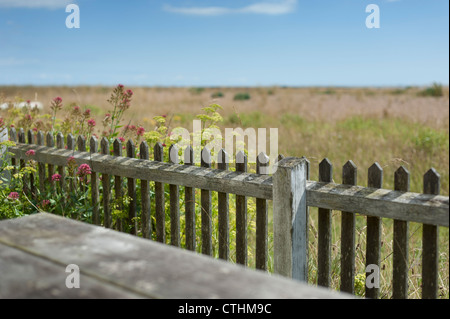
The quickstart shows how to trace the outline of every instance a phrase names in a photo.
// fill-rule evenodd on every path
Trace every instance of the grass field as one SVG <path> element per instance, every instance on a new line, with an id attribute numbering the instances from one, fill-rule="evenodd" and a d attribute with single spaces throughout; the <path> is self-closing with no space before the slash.
<path id="1" fill-rule="evenodd" d="M 374 162 L 378 162 L 384 170 L 384 188 L 393 189 L 394 171 L 402 164 L 411 172 L 411 192 L 421 192 L 423 174 L 433 166 L 441 176 L 441 194 L 449 196 L 449 89 L 444 87 L 441 96 L 433 96 L 432 88 L 301 88 L 264 87 L 252 88 L 179 88 L 139 87 L 130 89 L 134 92 L 132 106 L 125 116 L 123 124 L 142 125 L 147 131 L 155 127 L 154 115 L 167 115 L 171 128 L 182 126 L 192 132 L 192 121 L 205 105 L 216 103 L 223 107 L 221 128 L 229 127 L 278 128 L 280 153 L 289 156 L 305 156 L 311 161 L 311 180 L 318 180 L 318 164 L 325 156 L 333 163 L 334 179 L 337 183 L 342 182 L 342 166 L 350 159 L 358 166 L 358 185 L 367 186 L 367 170 Z M 107 101 L 113 88 L 105 87 L 11 87 L 0 87 L 0 103 L 22 100 L 38 100 L 45 104 L 44 114 L 49 112 L 50 101 L 57 96 L 61 96 L 67 109 L 74 105 L 90 109 L 93 117 L 100 123 L 110 107 Z M 420 298 L 421 226 L 411 223 L 410 227 L 411 239 L 410 298 Z M 381 290 L 382 297 L 389 298 L 390 274 L 392 270 L 392 220 L 383 220 L 382 277 L 385 283 Z M 440 260 L 442 270 L 439 281 L 441 297 L 449 298 L 449 243 L 448 228 L 440 227 Z M 333 212 L 334 231 L 333 235 L 332 286 L 339 288 L 340 212 Z M 364 273 L 365 237 L 365 217 L 357 216 L 357 273 Z M 315 283 L 316 270 L 314 263 L 316 257 L 317 231 L 317 209 L 311 209 L 310 256 L 310 282 Z"/>

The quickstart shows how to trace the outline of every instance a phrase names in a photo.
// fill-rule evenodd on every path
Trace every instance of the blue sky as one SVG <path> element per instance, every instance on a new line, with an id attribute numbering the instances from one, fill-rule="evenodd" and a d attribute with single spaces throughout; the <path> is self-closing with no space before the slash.
<path id="1" fill-rule="evenodd" d="M 290 86 L 393 86 L 426 85 L 436 82 L 449 85 L 449 0 L 199 0 L 0 0 L 0 85 L 113 85 L 118 84 L 152 86 L 259 86 L 283 85 Z M 67 29 L 65 22 L 68 15 L 65 11 L 66 4 L 76 3 L 80 9 L 80 29 Z M 368 29 L 365 22 L 368 15 L 365 10 L 370 3 L 380 7 L 380 29 Z"/>

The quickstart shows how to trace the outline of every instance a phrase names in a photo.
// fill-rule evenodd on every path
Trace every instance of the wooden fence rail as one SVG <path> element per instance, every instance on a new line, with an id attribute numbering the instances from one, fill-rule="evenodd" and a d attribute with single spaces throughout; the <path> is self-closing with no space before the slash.
<path id="1" fill-rule="evenodd" d="M 357 169 L 353 162 L 347 162 L 343 169 L 342 184 L 332 183 L 332 164 L 326 158 L 319 166 L 319 182 L 309 180 L 309 161 L 304 158 L 279 158 L 274 175 L 267 175 L 268 158 L 264 153 L 257 157 L 257 173 L 248 173 L 245 153 L 237 153 L 235 160 L 235 171 L 229 170 L 230 156 L 223 150 L 218 153 L 216 169 L 211 167 L 212 159 L 208 149 L 202 149 L 202 162 L 200 166 L 193 165 L 194 150 L 188 147 L 181 165 L 176 146 L 170 146 L 168 159 L 164 158 L 163 146 L 159 143 L 154 146 L 153 161 L 149 160 L 149 146 L 143 141 L 139 146 L 139 158 L 136 158 L 136 147 L 132 141 L 125 143 L 126 157 L 122 153 L 123 144 L 118 140 L 114 141 L 111 155 L 109 141 L 104 137 L 99 143 L 94 136 L 89 140 L 89 151 L 86 151 L 86 141 L 79 137 L 77 141 L 70 133 L 66 139 L 58 133 L 56 149 L 53 134 L 27 132 L 28 143 L 25 143 L 25 131 L 12 128 L 9 139 L 20 142 L 10 148 L 12 164 L 18 161 L 22 167 L 28 158 L 26 154 L 30 149 L 35 151 L 33 158 L 37 163 L 39 185 L 34 185 L 36 177 L 26 179 L 26 190 L 44 191 L 46 183 L 56 187 L 52 177 L 56 170 L 62 175 L 67 174 L 68 158 L 72 158 L 77 166 L 88 163 L 92 172 L 90 178 L 93 223 L 109 228 L 114 227 L 136 234 L 141 231 L 144 238 L 150 238 L 154 230 L 158 242 L 166 243 L 165 215 L 170 216 L 170 245 L 181 246 L 180 229 L 180 186 L 184 187 L 185 249 L 194 250 L 200 244 L 202 254 L 212 255 L 212 192 L 218 192 L 218 254 L 221 259 L 230 260 L 229 195 L 236 195 L 236 262 L 247 266 L 247 201 L 250 196 L 256 199 L 256 269 L 267 270 L 268 256 L 268 200 L 273 201 L 273 230 L 274 272 L 303 281 L 308 280 L 308 207 L 319 207 L 319 222 L 318 285 L 329 286 L 330 279 L 331 210 L 342 211 L 341 254 L 341 290 L 353 293 L 355 264 L 355 214 L 368 215 L 366 264 L 380 265 L 381 218 L 394 219 L 394 246 L 393 298 L 407 298 L 408 236 L 408 222 L 424 223 L 423 240 L 423 298 L 437 298 L 438 226 L 449 227 L 449 197 L 439 195 L 439 175 L 432 168 L 424 177 L 424 194 L 409 192 L 409 172 L 402 166 L 395 174 L 395 190 L 382 189 L 383 171 L 376 162 L 369 170 L 369 187 L 357 186 Z M 127 185 L 128 215 L 113 226 L 112 211 L 123 208 L 124 186 Z M 196 242 L 195 189 L 200 189 L 201 243 Z M 165 211 L 164 183 L 169 185 L 169 213 Z M 154 213 L 150 209 L 150 181 L 154 182 Z M 366 288 L 366 297 L 379 298 L 379 290 Z M 139 181 L 141 194 L 139 206 L 136 186 Z M 141 230 L 135 221 L 139 214 L 141 218 Z M 67 187 L 63 179 L 58 182 L 61 189 Z M 111 199 L 113 181 L 115 198 Z M 152 230 L 152 215 L 155 222 Z M 100 178 L 102 190 L 99 194 Z"/>

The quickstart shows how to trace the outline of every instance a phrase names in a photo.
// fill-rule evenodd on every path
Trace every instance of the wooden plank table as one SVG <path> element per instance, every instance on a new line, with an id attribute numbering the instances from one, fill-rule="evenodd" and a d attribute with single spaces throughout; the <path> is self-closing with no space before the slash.
<path id="1" fill-rule="evenodd" d="M 352 298 L 353 296 L 303 284 L 286 278 L 253 270 L 188 251 L 107 229 L 48 214 L 43 213 L 12 220 L 0 221 L 0 298 L 151 298 L 174 299 L 195 298 L 199 299 L 216 298 L 242 299 L 317 298 Z M 65 281 L 72 273 L 66 271 L 66 267 L 71 264 L 78 265 L 80 273 L 80 287 L 68 289 Z"/>

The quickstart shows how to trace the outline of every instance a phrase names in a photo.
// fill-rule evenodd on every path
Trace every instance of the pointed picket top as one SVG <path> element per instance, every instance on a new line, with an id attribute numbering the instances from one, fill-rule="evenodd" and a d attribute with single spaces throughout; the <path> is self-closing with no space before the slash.
<path id="1" fill-rule="evenodd" d="M 77 139 L 77 145 L 78 151 L 82 152 L 86 152 L 86 138 L 84 136 L 80 135 L 79 135 Z"/>
<path id="2" fill-rule="evenodd" d="M 43 146 L 44 144 L 44 133 L 41 131 L 40 130 L 37 134 L 36 139 L 37 145 Z"/>
<path id="3" fill-rule="evenodd" d="M 210 168 L 211 166 L 211 154 L 210 150 L 206 147 L 204 147 L 201 152 L 201 166 L 203 167 Z"/>
<path id="4" fill-rule="evenodd" d="M 179 149 L 177 145 L 176 144 L 172 144 L 169 148 L 169 162 L 175 164 L 179 164 Z"/>
<path id="5" fill-rule="evenodd" d="M 223 148 L 219 151 L 218 156 L 218 169 L 227 170 L 229 169 L 229 156 L 227 152 Z"/>
<path id="6" fill-rule="evenodd" d="M 46 146 L 49 147 L 54 147 L 55 141 L 54 143 L 54 138 L 52 132 L 48 132 L 46 136 Z"/>
<path id="7" fill-rule="evenodd" d="M 187 165 L 193 165 L 194 163 L 194 153 L 193 149 L 190 145 L 186 147 L 184 154 L 184 164 Z"/>
<path id="8" fill-rule="evenodd" d="M 67 136 L 67 149 L 70 150 L 75 150 L 75 145 L 76 143 L 75 138 L 70 132 Z"/>
<path id="9" fill-rule="evenodd" d="M 14 142 L 17 142 L 17 132 L 15 127 L 11 127 L 10 130 L 10 140 Z"/>
<path id="10" fill-rule="evenodd" d="M 433 168 L 429 169 L 424 175 L 423 180 L 423 192 L 426 194 L 440 195 L 440 179 L 441 177 L 439 173 Z"/>
<path id="11" fill-rule="evenodd" d="M 302 156 L 302 159 L 305 161 L 307 173 L 307 180 L 311 179 L 310 178 L 310 161 L 304 156 Z"/>
<path id="12" fill-rule="evenodd" d="M 24 128 L 20 128 L 18 135 L 18 139 L 19 143 L 25 143 L 25 133 L 23 129 Z"/>
<path id="13" fill-rule="evenodd" d="M 332 176 L 333 172 L 333 166 L 331 162 L 330 162 L 328 158 L 325 158 L 320 162 L 319 167 L 319 182 L 332 182 L 333 178 Z"/>
<path id="14" fill-rule="evenodd" d="M 135 144 L 132 139 L 129 139 L 126 144 L 126 149 L 127 157 L 134 158 L 135 158 L 136 150 L 136 148 Z"/>
<path id="15" fill-rule="evenodd" d="M 90 141 L 90 153 L 97 153 L 98 149 L 98 140 L 95 136 L 91 136 Z"/>
<path id="16" fill-rule="evenodd" d="M 30 144 L 34 144 L 34 135 L 32 130 L 30 128 L 27 132 L 27 143 Z"/>
<path id="17" fill-rule="evenodd" d="M 142 141 L 140 144 L 139 151 L 139 158 L 145 160 L 149 160 L 149 149 L 148 145 L 146 141 Z"/>
<path id="18" fill-rule="evenodd" d="M 105 155 L 110 155 L 109 144 L 109 142 L 107 138 L 105 137 L 103 137 L 100 144 L 101 149 L 101 153 Z"/>
<path id="19" fill-rule="evenodd" d="M 410 172 L 403 166 L 401 166 L 395 171 L 394 176 L 394 190 L 399 191 L 409 192 L 410 188 Z"/>
<path id="20" fill-rule="evenodd" d="M 351 159 L 344 164 L 342 174 L 343 184 L 350 185 L 356 185 L 357 183 L 357 167 Z"/>
<path id="21" fill-rule="evenodd" d="M 117 137 L 113 142 L 113 155 L 116 156 L 122 156 L 122 143 Z"/>
<path id="22" fill-rule="evenodd" d="M 383 183 L 383 170 L 379 163 L 375 162 L 368 170 L 368 187 L 379 188 L 381 188 Z"/>
<path id="23" fill-rule="evenodd" d="M 236 166 L 236 171 L 245 172 L 247 171 L 247 157 L 243 151 L 239 151 L 236 155 L 236 161 L 235 168 Z"/>
<path id="24" fill-rule="evenodd" d="M 163 145 L 159 142 L 155 144 L 154 149 L 154 160 L 157 161 L 163 161 L 164 155 L 164 149 Z"/>
<path id="25" fill-rule="evenodd" d="M 64 135 L 60 132 L 59 132 L 56 137 L 56 142 L 57 148 L 62 149 L 64 148 Z"/>
<path id="26" fill-rule="evenodd" d="M 269 164 L 270 160 L 268 156 L 263 152 L 261 152 L 257 157 L 256 169 L 256 173 L 258 174 L 267 175 L 269 174 Z"/>

